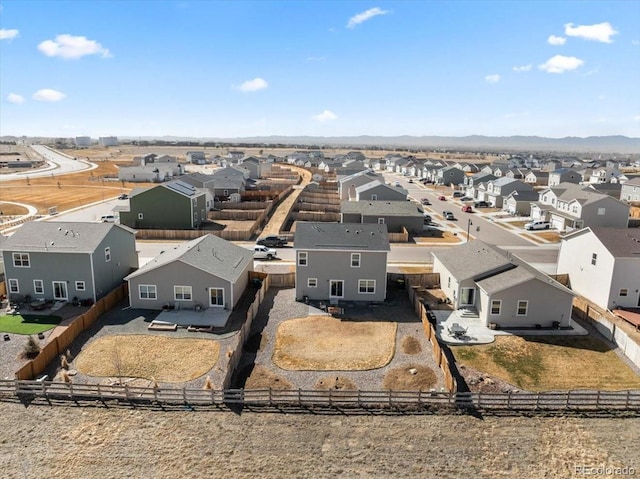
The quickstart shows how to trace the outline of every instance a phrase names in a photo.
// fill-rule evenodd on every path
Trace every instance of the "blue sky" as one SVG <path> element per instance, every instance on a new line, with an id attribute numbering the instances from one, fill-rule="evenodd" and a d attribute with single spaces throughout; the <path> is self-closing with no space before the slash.
<path id="1" fill-rule="evenodd" d="M 146 136 L 237 137 L 263 135 L 376 136 L 417 135 L 535 135 L 553 137 L 621 134 L 640 138 L 640 1 L 455 1 L 447 2 L 253 1 L 48 1 L 0 0 L 0 135 L 83 136 Z"/>

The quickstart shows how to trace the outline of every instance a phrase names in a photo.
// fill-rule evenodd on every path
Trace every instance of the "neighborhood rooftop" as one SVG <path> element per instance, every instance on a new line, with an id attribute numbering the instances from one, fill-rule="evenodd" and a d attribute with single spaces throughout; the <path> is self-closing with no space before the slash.
<path id="1" fill-rule="evenodd" d="M 315 250 L 319 249 L 336 250 L 347 249 L 377 251 L 390 251 L 387 226 L 378 224 L 326 223 L 299 223 L 294 236 L 294 245 L 296 249 L 306 250 Z"/>
<path id="2" fill-rule="evenodd" d="M 175 261 L 179 261 L 207 272 L 215 272 L 216 276 L 228 281 L 236 281 L 248 262 L 253 261 L 253 252 L 215 236 L 209 234 L 172 248 L 162 253 L 139 269 L 125 278 L 127 280 Z"/>
<path id="3" fill-rule="evenodd" d="M 410 216 L 422 216 L 423 212 L 421 208 L 417 206 L 414 202 L 402 201 L 354 201 L 344 200 L 341 204 L 341 213 L 357 213 L 365 215 L 372 215 L 387 216 L 391 215 Z"/>
<path id="4" fill-rule="evenodd" d="M 584 229 L 573 232 L 564 237 L 570 237 L 577 236 L 591 231 L 598 238 L 614 257 L 619 258 L 640 258 L 640 230 L 631 228 L 616 228 L 594 227 L 589 227 Z"/>
<path id="5" fill-rule="evenodd" d="M 24 224 L 9 237 L 5 237 L 0 244 L 0 249 L 19 252 L 44 251 L 60 253 L 66 252 L 73 253 L 93 253 L 112 228 L 120 228 L 130 232 L 134 232 L 128 227 L 111 223 L 67 222 L 50 222 L 32 221 Z"/>

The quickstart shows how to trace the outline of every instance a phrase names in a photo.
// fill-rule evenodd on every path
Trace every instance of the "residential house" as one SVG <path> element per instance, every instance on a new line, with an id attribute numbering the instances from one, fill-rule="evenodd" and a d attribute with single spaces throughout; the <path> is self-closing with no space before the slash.
<path id="1" fill-rule="evenodd" d="M 33 221 L 25 223 L 10 236 L 0 238 L 0 249 L 4 264 L 6 288 L 9 299 L 25 298 L 61 301 L 84 300 L 95 302 L 123 283 L 123 278 L 139 266 L 135 243 L 135 232 L 129 228 L 114 223 L 58 222 Z"/>
<path id="2" fill-rule="evenodd" d="M 562 237 L 557 270 L 558 274 L 568 274 L 572 290 L 603 308 L 612 310 L 617 307 L 640 308 L 640 228 L 607 228 L 587 227 L 570 233 Z"/>
<path id="3" fill-rule="evenodd" d="M 472 240 L 461 245 L 432 252 L 434 259 L 433 271 L 440 274 L 441 288 L 456 309 L 476 311 L 480 320 L 489 327 L 492 323 L 501 328 L 531 328 L 536 326 L 549 327 L 556 325 L 567 327 L 571 319 L 573 293 L 559 283 L 529 265 L 516 256 L 479 240 Z"/>
<path id="4" fill-rule="evenodd" d="M 571 169 L 565 168 L 559 168 L 549 173 L 548 187 L 556 186 L 562 183 L 572 183 L 577 184 L 581 182 L 583 177 L 582 174 L 577 171 Z"/>
<path id="5" fill-rule="evenodd" d="M 532 185 L 539 186 L 549 186 L 549 171 L 534 170 L 530 170 L 524 177 L 524 182 Z"/>
<path id="6" fill-rule="evenodd" d="M 598 184 L 611 182 L 617 179 L 623 175 L 621 171 L 615 168 L 605 167 L 601 167 L 599 168 L 594 168 L 591 173 L 589 180 L 590 183 L 594 183 Z"/>
<path id="7" fill-rule="evenodd" d="M 131 191 L 128 207 L 119 207 L 120 223 L 135 229 L 165 229 L 169 230 L 196 229 L 207 220 L 207 207 L 206 192 L 202 189 L 193 186 L 179 180 L 175 180 L 151 188 Z"/>
<path id="8" fill-rule="evenodd" d="M 403 201 L 341 201 L 341 223 L 385 224 L 389 232 L 394 233 L 402 232 L 404 227 L 411 234 L 418 234 L 422 232 L 424 224 L 424 211 L 413 202 Z"/>
<path id="9" fill-rule="evenodd" d="M 521 181 L 504 176 L 487 182 L 485 198 L 484 200 L 491 204 L 493 207 L 502 208 L 504 197 L 515 191 L 533 191 L 532 186 Z"/>
<path id="10" fill-rule="evenodd" d="M 227 153 L 226 158 L 230 160 L 231 160 L 233 164 L 238 164 L 242 159 L 245 155 L 244 152 L 236 150 L 231 150 Z"/>
<path id="11" fill-rule="evenodd" d="M 554 187 L 550 187 L 540 191 L 538 202 L 532 203 L 531 210 L 531 216 L 533 220 L 551 221 L 552 227 L 560 231 L 578 229 L 588 226 L 615 227 L 623 228 L 627 227 L 629 214 L 629 205 L 607 195 L 597 192 L 588 186 L 577 185 L 570 183 L 563 183 Z"/>
<path id="12" fill-rule="evenodd" d="M 349 198 L 358 201 L 407 201 L 408 191 L 401 187 L 386 184 L 379 180 L 375 180 L 355 188 L 355 198 Z"/>
<path id="13" fill-rule="evenodd" d="M 530 216 L 531 208 L 531 203 L 539 200 L 539 193 L 533 190 L 527 191 L 519 191 L 515 190 L 504 197 L 502 209 L 512 215 L 525 216 Z"/>
<path id="14" fill-rule="evenodd" d="M 206 164 L 207 162 L 205 153 L 202 151 L 191 151 L 186 153 L 186 159 L 188 163 L 190 163 L 200 165 Z"/>
<path id="15" fill-rule="evenodd" d="M 437 184 L 442 185 L 451 186 L 449 185 L 457 186 L 463 184 L 465 177 L 465 173 L 461 170 L 453 166 L 447 166 L 441 168 L 437 170 L 435 181 Z"/>
<path id="16" fill-rule="evenodd" d="M 313 223 L 298 223 L 294 237 L 294 247 L 296 251 L 296 300 L 306 299 L 327 301 L 331 303 L 338 303 L 342 301 L 384 301 L 386 297 L 387 269 L 387 256 L 390 250 L 387 226 L 383 224 Z"/>
<path id="17" fill-rule="evenodd" d="M 206 195 L 206 205 L 207 211 L 214 207 L 215 188 L 214 185 L 214 175 L 195 172 L 181 176 L 179 180 L 204 191 Z"/>
<path id="18" fill-rule="evenodd" d="M 621 201 L 632 202 L 640 202 L 640 177 L 636 177 L 624 183 L 621 188 L 620 199 Z"/>
<path id="19" fill-rule="evenodd" d="M 242 161 L 238 167 L 238 169 L 244 170 L 248 172 L 248 178 L 255 179 L 260 179 L 262 175 L 262 166 L 260 160 L 252 156 L 246 158 Z"/>
<path id="20" fill-rule="evenodd" d="M 169 181 L 182 175 L 185 173 L 184 166 L 176 161 L 146 161 L 143 157 L 137 165 L 129 166 L 121 166 L 118 170 L 118 178 L 120 181 L 135 182 L 158 183 L 158 182 Z"/>
<path id="21" fill-rule="evenodd" d="M 481 171 L 470 176 L 466 176 L 464 179 L 463 184 L 466 190 L 465 195 L 473 198 L 477 198 L 477 190 L 479 185 L 497 179 L 493 174 L 485 172 L 486 171 Z"/>
<path id="22" fill-rule="evenodd" d="M 358 187 L 376 180 L 381 181 L 382 177 L 378 174 L 369 170 L 358 172 L 338 179 L 338 195 L 341 200 L 350 199 L 355 199 L 356 195 L 356 188 Z"/>
<path id="23" fill-rule="evenodd" d="M 248 284 L 249 274 L 253 267 L 253 252 L 213 235 L 209 234 L 179 245 L 165 251 L 125 278 L 129 285 L 129 304 L 133 308 L 159 310 L 168 305 L 178 309 L 213 308 L 232 310 L 239 300 Z"/>

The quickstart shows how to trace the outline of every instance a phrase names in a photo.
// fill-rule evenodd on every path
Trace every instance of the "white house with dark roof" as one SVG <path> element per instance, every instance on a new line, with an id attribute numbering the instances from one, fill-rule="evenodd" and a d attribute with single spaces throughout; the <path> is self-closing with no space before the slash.
<path id="1" fill-rule="evenodd" d="M 630 202 L 640 202 L 640 177 L 636 177 L 629 180 L 624 183 L 621 188 L 620 199 L 621 201 Z"/>
<path id="2" fill-rule="evenodd" d="M 555 324 L 564 327 L 569 325 L 572 309 L 573 293 L 559 283 L 529 265 L 516 256 L 479 240 L 473 240 L 458 246 L 432 252 L 434 259 L 433 271 L 440 274 L 440 282 L 442 290 L 451 301 L 455 308 L 475 312 L 483 323 L 488 326 L 493 323 L 502 328 L 529 328 L 537 326 L 550 327 Z"/>
<path id="3" fill-rule="evenodd" d="M 504 197 L 515 191 L 531 191 L 533 190 L 532 186 L 521 181 L 505 176 L 503 177 L 488 181 L 486 187 L 485 201 L 487 201 L 493 206 L 497 208 L 502 208 Z"/>
<path id="4" fill-rule="evenodd" d="M 0 238 L 0 248 L 4 263 L 7 292 L 10 299 L 29 296 L 33 299 L 69 301 L 75 299 L 96 301 L 124 282 L 123 278 L 138 266 L 134 231 L 124 226 L 110 223 L 66 222 L 34 222 L 26 222 L 10 236 Z"/>
<path id="5" fill-rule="evenodd" d="M 294 247 L 296 251 L 296 300 L 321 300 L 333 303 L 339 303 L 343 301 L 384 301 L 386 297 L 387 271 L 387 256 L 390 250 L 387 226 L 382 224 L 299 223 L 294 236 Z"/>
<path id="6" fill-rule="evenodd" d="M 405 188 L 388 185 L 380 180 L 376 180 L 364 184 L 355 188 L 355 198 L 349 198 L 358 201 L 406 201 L 408 195 L 408 191 Z"/>
<path id="7" fill-rule="evenodd" d="M 612 309 L 619 307 L 640 308 L 640 230 L 636 228 L 592 228 L 589 227 L 563 235 L 558 260 L 557 274 L 568 274 L 572 290 L 605 309 Z"/>
<path id="8" fill-rule="evenodd" d="M 179 309 L 200 309 L 215 308 L 232 310 L 242 295 L 249 281 L 249 272 L 253 267 L 253 252 L 213 235 L 205 235 L 165 251 L 125 278 L 129 285 L 129 301 L 132 308 L 159 310 L 167 305 Z"/>

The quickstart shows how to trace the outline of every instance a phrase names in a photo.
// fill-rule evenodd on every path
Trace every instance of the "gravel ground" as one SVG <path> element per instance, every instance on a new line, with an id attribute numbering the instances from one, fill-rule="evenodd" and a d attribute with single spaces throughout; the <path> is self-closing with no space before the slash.
<path id="1" fill-rule="evenodd" d="M 396 337 L 396 352 L 391 362 L 382 368 L 366 371 L 289 371 L 281 369 L 272 362 L 276 334 L 279 324 L 286 320 L 316 314 L 318 310 L 303 303 L 295 301 L 295 289 L 286 289 L 270 288 L 253 323 L 251 334 L 262 334 L 261 346 L 256 355 L 248 351 L 243 357 L 239 368 L 244 368 L 254 363 L 264 367 L 292 384 L 295 389 L 313 389 L 317 380 L 331 376 L 339 376 L 349 379 L 360 390 L 380 390 L 385 376 L 390 370 L 416 364 L 427 366 L 435 372 L 438 381 L 434 388 L 440 390 L 444 385 L 442 372 L 433 360 L 431 344 L 426 340 L 421 323 L 415 314 L 404 291 L 390 290 L 388 302 L 377 307 L 356 309 L 355 314 L 361 316 L 373 316 L 376 320 L 397 322 L 398 326 Z M 410 355 L 402 352 L 400 345 L 404 336 L 411 336 L 420 341 L 421 353 Z"/>
<path id="2" fill-rule="evenodd" d="M 195 478 L 210 477 L 233 478 L 310 478 L 569 478 L 586 476 L 576 473 L 576 467 L 631 467 L 640 472 L 640 418 L 533 418 L 450 416 L 393 416 L 377 415 L 357 416 L 293 414 L 167 411 L 126 408 L 22 406 L 18 403 L 0 403 L 0 475 L 5 479 L 44 478 Z"/>

